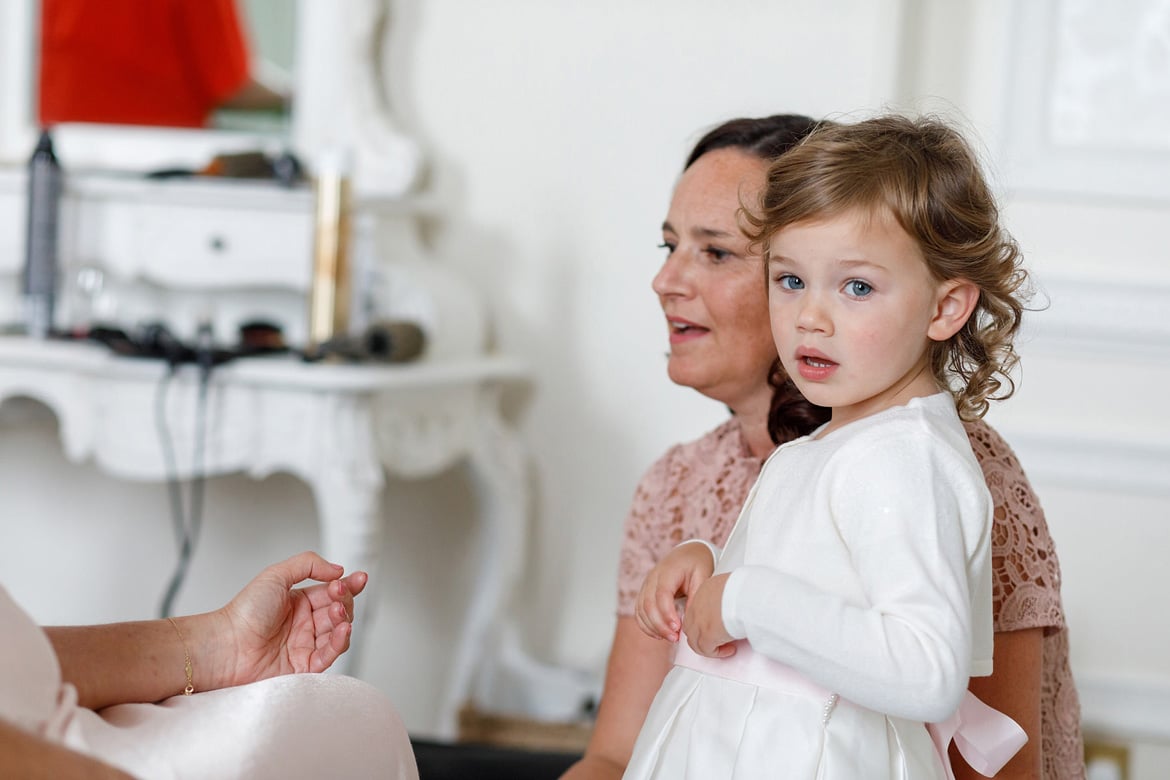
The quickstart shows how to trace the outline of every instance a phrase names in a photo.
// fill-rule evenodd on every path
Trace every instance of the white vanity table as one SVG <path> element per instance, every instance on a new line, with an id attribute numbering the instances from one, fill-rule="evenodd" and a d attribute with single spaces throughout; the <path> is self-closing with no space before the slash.
<path id="1" fill-rule="evenodd" d="M 259 479 L 278 471 L 291 473 L 310 485 L 317 507 L 322 554 L 350 569 L 373 570 L 384 520 L 379 514 L 384 469 L 407 480 L 431 476 L 463 462 L 468 467 L 477 500 L 480 537 L 471 600 L 462 626 L 440 711 L 439 732 L 453 737 L 456 714 L 470 693 L 489 632 L 519 574 L 525 537 L 526 461 L 520 441 L 500 415 L 499 394 L 507 385 L 524 381 L 525 369 L 515 361 L 494 357 L 381 366 L 305 364 L 292 357 L 246 358 L 217 368 L 211 375 L 208 395 L 203 472 L 207 476 L 242 472 Z M 0 337 L 0 400 L 23 395 L 45 403 L 57 417 L 64 454 L 73 462 L 91 462 L 118 479 L 160 481 L 168 477 L 152 412 L 166 368 L 161 361 L 116 357 L 97 344 Z M 181 367 L 167 395 L 167 413 L 178 458 L 178 478 L 191 479 L 198 385 L 195 367 Z M 338 665 L 345 672 L 351 654 Z"/>
<path id="2" fill-rule="evenodd" d="M 461 624 L 434 734 L 455 737 L 457 712 L 471 694 L 493 624 L 499 620 L 523 564 L 529 490 L 523 448 L 500 411 L 501 391 L 526 382 L 526 368 L 514 359 L 486 354 L 484 304 L 460 279 L 429 257 L 417 236 L 421 203 L 409 193 L 421 163 L 413 141 L 398 133 L 385 112 L 381 68 L 390 4 L 384 0 L 358 0 L 344 4 L 299 1 L 297 99 L 288 146 L 310 164 L 325 147 L 347 146 L 354 154 L 356 203 L 352 256 L 358 283 L 368 296 L 366 317 L 416 321 L 427 332 L 427 350 L 417 362 L 393 365 L 306 364 L 293 357 L 244 358 L 214 369 L 209 386 L 202 474 L 245 473 L 257 479 L 282 470 L 307 482 L 315 499 L 323 554 L 351 569 L 376 567 L 384 473 L 415 480 L 466 464 L 472 480 L 480 536 L 469 608 Z M 270 183 L 197 180 L 151 181 L 131 172 L 155 167 L 200 166 L 213 153 L 254 147 L 256 140 L 200 131 L 65 125 L 54 132 L 67 179 L 62 211 L 59 327 L 79 320 L 78 278 L 97 271 L 115 323 L 129 327 L 154 318 L 188 339 L 198 321 L 211 320 L 219 344 L 233 345 L 237 326 L 248 319 L 276 320 L 289 344 L 303 344 L 311 266 L 313 191 L 308 187 L 285 189 Z M 166 368 L 160 362 L 114 356 L 96 344 L 0 336 L 0 402 L 19 395 L 39 400 L 56 414 L 64 453 L 72 462 L 92 462 L 118 480 L 160 481 L 168 477 L 152 412 Z M 23 253 L 26 187 L 22 162 L 32 147 L 30 21 L 38 8 L 35 0 L 11 0 L 0 7 L 0 260 L 0 322 L 17 321 Z M 191 478 L 198 384 L 195 368 L 180 368 L 168 391 L 166 411 L 182 478 Z"/>

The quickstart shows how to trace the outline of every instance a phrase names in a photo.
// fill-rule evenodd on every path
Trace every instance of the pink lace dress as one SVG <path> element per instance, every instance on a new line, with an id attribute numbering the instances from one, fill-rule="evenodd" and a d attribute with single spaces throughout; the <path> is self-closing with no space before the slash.
<path id="1" fill-rule="evenodd" d="M 1069 664 L 1068 637 L 1060 595 L 1060 567 L 1042 509 L 1014 453 L 1000 435 L 981 421 L 965 427 L 996 507 L 992 532 L 993 604 L 996 632 L 1040 628 L 1044 629 L 1041 709 L 1044 780 L 1084 780 L 1079 703 Z M 618 595 L 618 615 L 632 616 L 634 600 L 646 574 L 675 544 L 690 538 L 702 538 L 723 546 L 763 462 L 749 453 L 734 417 L 696 441 L 674 446 L 648 470 L 637 489 L 626 522 L 620 560 Z"/>

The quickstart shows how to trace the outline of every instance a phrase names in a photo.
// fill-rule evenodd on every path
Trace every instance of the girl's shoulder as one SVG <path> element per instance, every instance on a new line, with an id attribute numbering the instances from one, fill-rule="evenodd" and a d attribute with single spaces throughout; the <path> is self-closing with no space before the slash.
<path id="1" fill-rule="evenodd" d="M 906 405 L 893 407 L 851 423 L 826 436 L 820 440 L 827 451 L 840 458 L 878 459 L 883 460 L 904 457 L 912 460 L 949 454 L 973 468 L 975 464 L 964 428 L 950 396 L 942 393 L 914 399 Z"/>

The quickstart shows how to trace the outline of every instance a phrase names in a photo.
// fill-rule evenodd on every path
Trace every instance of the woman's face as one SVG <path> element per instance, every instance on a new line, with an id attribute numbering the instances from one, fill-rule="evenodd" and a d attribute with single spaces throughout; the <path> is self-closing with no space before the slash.
<path id="1" fill-rule="evenodd" d="M 671 380 L 724 403 L 739 413 L 750 404 L 762 404 L 765 410 L 772 394 L 767 382 L 769 370 L 777 355 L 770 331 L 768 304 L 762 257 L 749 251 L 749 243 L 738 228 L 737 213 L 741 203 L 753 203 L 764 181 L 767 162 L 737 149 L 721 149 L 704 154 L 680 176 L 662 230 L 667 259 L 652 283 L 666 317 L 670 343 L 668 371 Z"/>

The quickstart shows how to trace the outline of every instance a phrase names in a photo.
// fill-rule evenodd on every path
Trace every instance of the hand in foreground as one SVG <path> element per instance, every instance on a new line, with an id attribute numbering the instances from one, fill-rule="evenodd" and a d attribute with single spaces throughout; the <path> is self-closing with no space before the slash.
<path id="1" fill-rule="evenodd" d="M 716 658 L 723 658 L 733 655 L 736 651 L 732 636 L 726 630 L 722 616 L 722 599 L 729 573 L 724 573 L 709 578 L 700 585 L 690 598 L 683 623 L 688 644 L 693 651 L 700 655 Z"/>
<path id="2" fill-rule="evenodd" d="M 635 603 L 635 621 L 643 632 L 652 637 L 677 642 L 682 625 L 675 603 L 676 598 L 684 598 L 696 592 L 702 583 L 711 576 L 714 566 L 714 559 L 710 549 L 703 543 L 685 543 L 676 547 L 654 567 L 646 577 Z"/>
<path id="3" fill-rule="evenodd" d="M 354 610 L 354 599 L 365 587 L 368 577 L 363 571 L 342 578 L 343 567 L 328 562 L 314 552 L 305 552 L 264 569 L 220 611 L 228 625 L 223 642 L 235 642 L 235 667 L 225 671 L 234 684 L 243 684 L 284 674 L 325 671 L 349 646 Z M 323 584 L 294 589 L 293 585 L 309 578 Z"/>

